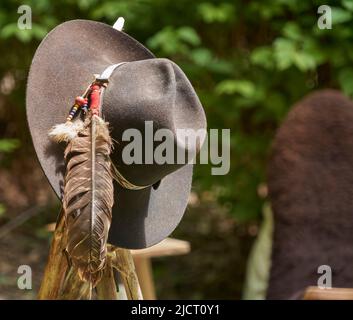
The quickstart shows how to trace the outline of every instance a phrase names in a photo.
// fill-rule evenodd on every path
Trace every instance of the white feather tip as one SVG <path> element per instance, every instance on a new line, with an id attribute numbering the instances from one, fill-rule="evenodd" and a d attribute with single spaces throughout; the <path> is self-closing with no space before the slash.
<path id="1" fill-rule="evenodd" d="M 77 137 L 78 133 L 84 128 L 84 124 L 82 120 L 77 120 L 73 122 L 72 121 L 68 121 L 65 123 L 56 125 L 52 127 L 48 134 L 50 138 L 54 141 L 58 143 L 63 142 L 68 142 Z"/>

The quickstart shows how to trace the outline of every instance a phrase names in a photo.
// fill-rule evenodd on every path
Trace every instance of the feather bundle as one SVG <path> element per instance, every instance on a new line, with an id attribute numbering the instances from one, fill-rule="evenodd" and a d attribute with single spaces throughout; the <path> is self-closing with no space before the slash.
<path id="1" fill-rule="evenodd" d="M 65 151 L 66 169 L 63 202 L 68 240 L 66 249 L 71 263 L 77 269 L 82 280 L 90 282 L 94 286 L 100 281 L 106 261 L 107 241 L 112 215 L 112 208 L 114 200 L 112 166 L 109 156 L 112 148 L 112 142 L 107 124 L 104 120 L 96 115 L 85 119 L 84 125 L 75 134 L 71 134 L 72 139 L 61 136 L 61 140 L 67 140 L 68 144 Z"/>

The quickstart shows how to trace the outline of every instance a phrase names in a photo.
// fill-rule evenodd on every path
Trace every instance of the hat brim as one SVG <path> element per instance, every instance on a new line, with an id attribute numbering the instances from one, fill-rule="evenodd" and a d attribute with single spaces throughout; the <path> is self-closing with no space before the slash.
<path id="1" fill-rule="evenodd" d="M 48 34 L 38 48 L 33 59 L 28 78 L 26 102 L 27 119 L 35 150 L 42 168 L 56 194 L 60 198 L 63 185 L 64 168 L 64 146 L 53 143 L 48 137 L 48 132 L 53 125 L 64 122 L 72 102 L 77 95 L 81 94 L 93 79 L 93 75 L 101 72 L 109 65 L 127 61 L 134 61 L 154 58 L 153 54 L 141 44 L 126 34 L 102 23 L 84 20 L 73 20 L 59 25 Z M 115 184 L 115 203 L 113 209 L 113 218 L 109 238 L 110 243 L 123 248 L 136 249 L 152 246 L 167 237 L 178 225 L 185 211 L 191 187 L 192 175 L 192 164 L 188 164 L 163 179 L 157 189 L 151 187 L 138 191 L 126 190 Z"/>

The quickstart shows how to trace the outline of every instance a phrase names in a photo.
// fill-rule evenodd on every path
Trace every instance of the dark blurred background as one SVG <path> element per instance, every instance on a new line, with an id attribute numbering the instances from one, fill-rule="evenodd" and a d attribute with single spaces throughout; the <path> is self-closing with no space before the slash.
<path id="1" fill-rule="evenodd" d="M 34 298 L 45 263 L 51 234 L 46 225 L 54 222 L 59 209 L 59 203 L 49 186 L 38 164 L 27 127 L 25 109 L 26 78 L 33 55 L 42 38 L 59 23 L 78 18 L 95 20 L 113 24 L 119 15 L 125 18 L 125 32 L 144 44 L 158 57 L 167 57 L 179 64 L 193 84 L 206 111 L 209 128 L 231 128 L 231 170 L 226 176 L 211 176 L 211 165 L 197 165 L 188 210 L 173 236 L 191 242 L 191 254 L 179 257 L 158 258 L 153 261 L 158 298 L 209 299 L 213 298 L 238 299 L 242 296 L 247 258 L 253 241 L 256 237 L 267 195 L 266 180 L 266 162 L 274 133 L 292 104 L 309 92 L 319 88 L 340 88 L 346 95 L 353 96 L 353 1 L 347 0 L 328 1 L 254 0 L 213 1 L 197 0 L 63 0 L 59 1 L 41 0 L 1 0 L 0 8 L 0 227 L 19 217 L 27 217 L 26 222 L 17 221 L 19 226 L 0 239 L 0 298 Z M 32 265 L 35 291 L 21 291 L 17 289 L 17 267 L 21 264 Z M 333 17 L 332 30 L 321 30 L 317 27 L 318 7 L 323 4 L 331 5 Z M 20 30 L 17 26 L 18 6 L 26 4 L 32 7 L 32 30 Z"/>

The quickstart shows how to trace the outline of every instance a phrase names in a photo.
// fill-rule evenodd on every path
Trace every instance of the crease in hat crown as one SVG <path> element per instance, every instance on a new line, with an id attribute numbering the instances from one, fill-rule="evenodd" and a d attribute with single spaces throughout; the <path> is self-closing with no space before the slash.
<path id="1" fill-rule="evenodd" d="M 123 175 L 118 169 L 115 165 L 113 165 L 114 175 L 114 177 L 123 188 L 131 190 L 141 190 L 147 188 L 151 186 L 151 184 L 142 186 L 136 185 L 131 182 L 125 177 Z M 101 74 L 96 77 L 96 80 L 102 81 L 106 81 L 108 82 L 110 77 L 116 69 L 125 64 L 129 62 L 119 62 L 121 63 L 109 65 Z M 102 88 L 101 99 L 101 103 L 103 103 L 104 97 L 104 87 Z M 119 27 L 123 28 L 120 22 Z M 119 23 L 119 18 L 115 24 Z"/>

